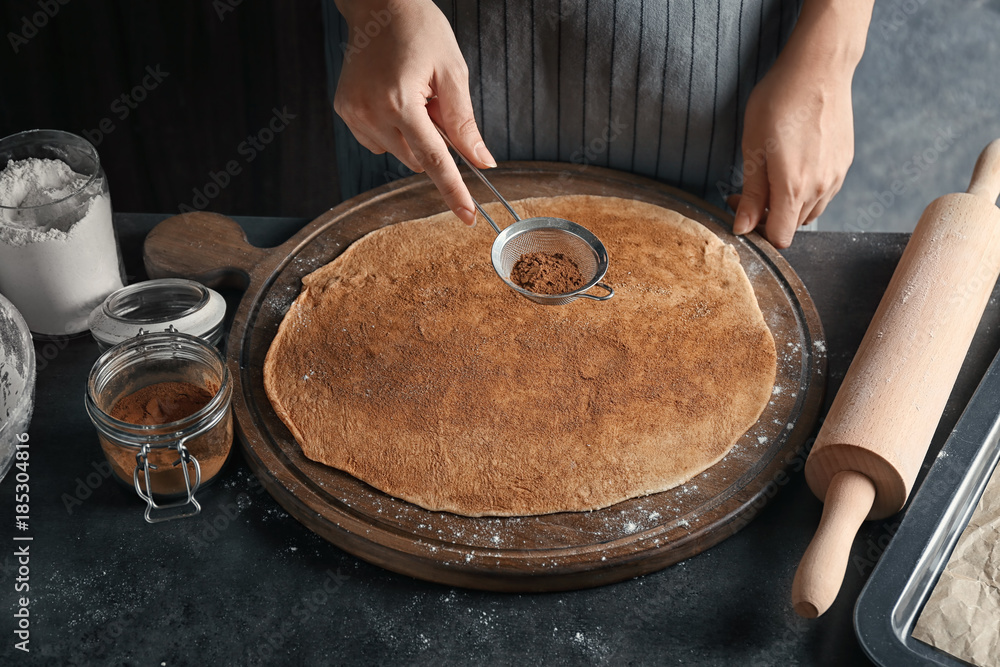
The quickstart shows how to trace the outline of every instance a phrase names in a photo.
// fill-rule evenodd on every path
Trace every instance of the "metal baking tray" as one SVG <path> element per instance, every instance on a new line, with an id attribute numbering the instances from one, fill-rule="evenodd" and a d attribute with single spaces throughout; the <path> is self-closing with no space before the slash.
<path id="1" fill-rule="evenodd" d="M 860 644 L 871 659 L 882 666 L 943 665 L 961 666 L 970 664 L 911 637 L 911 633 L 961 534 L 968 524 L 1000 457 L 1000 357 L 998 353 L 917 492 L 894 537 L 880 559 L 859 597 L 854 614 L 855 631 Z"/>

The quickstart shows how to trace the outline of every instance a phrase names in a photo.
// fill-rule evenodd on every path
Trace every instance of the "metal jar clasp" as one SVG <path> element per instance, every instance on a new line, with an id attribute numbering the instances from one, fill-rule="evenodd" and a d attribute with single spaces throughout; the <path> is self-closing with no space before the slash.
<path id="1" fill-rule="evenodd" d="M 186 498 L 167 504 L 156 504 L 151 489 L 150 472 L 159 469 L 155 464 L 151 464 L 148 459 L 150 448 L 149 444 L 144 444 L 136 457 L 137 464 L 132 475 L 136 493 L 148 503 L 144 515 L 146 523 L 154 523 L 198 515 L 202 509 L 194 496 L 201 483 L 201 470 L 197 459 L 191 455 L 185 445 L 186 438 L 179 440 L 176 446 L 179 456 L 178 460 L 170 464 L 174 467 L 181 465 L 185 482 Z M 196 477 L 192 485 L 187 463 L 193 463 Z M 140 486 L 140 469 L 142 470 L 146 484 L 146 492 Z M 154 509 L 158 515 L 153 515 Z"/>

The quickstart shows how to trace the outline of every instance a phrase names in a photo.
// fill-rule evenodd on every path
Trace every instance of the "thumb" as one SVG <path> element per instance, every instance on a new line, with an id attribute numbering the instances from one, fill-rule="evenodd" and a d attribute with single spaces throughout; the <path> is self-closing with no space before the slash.
<path id="1" fill-rule="evenodd" d="M 738 204 L 732 233 L 739 235 L 748 233 L 761 223 L 768 203 L 769 195 L 769 187 L 766 162 L 761 161 L 759 164 L 744 157 L 744 170 L 745 176 L 743 192 Z"/>
<path id="2" fill-rule="evenodd" d="M 428 112 L 462 154 L 480 168 L 492 168 L 498 165 L 487 148 L 478 128 L 474 115 L 470 97 L 467 77 L 463 77 L 460 72 L 448 72 L 440 77 L 436 90 L 437 96 L 428 105 Z"/>

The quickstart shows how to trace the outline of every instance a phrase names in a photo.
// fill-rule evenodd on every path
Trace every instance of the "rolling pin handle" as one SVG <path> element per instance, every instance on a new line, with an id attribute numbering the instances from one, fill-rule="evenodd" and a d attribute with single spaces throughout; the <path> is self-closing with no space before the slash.
<path id="1" fill-rule="evenodd" d="M 792 599 L 796 613 L 805 618 L 815 618 L 825 612 L 833 603 L 841 586 L 855 536 L 874 503 L 876 489 L 874 483 L 867 475 L 854 471 L 848 470 L 837 473 L 832 479 L 826 494 L 822 516 L 819 526 L 800 563 L 793 582 Z"/>
<path id="2" fill-rule="evenodd" d="M 984 149 L 977 160 L 967 192 L 984 198 L 993 203 L 1000 195 L 1000 139 L 995 139 Z"/>

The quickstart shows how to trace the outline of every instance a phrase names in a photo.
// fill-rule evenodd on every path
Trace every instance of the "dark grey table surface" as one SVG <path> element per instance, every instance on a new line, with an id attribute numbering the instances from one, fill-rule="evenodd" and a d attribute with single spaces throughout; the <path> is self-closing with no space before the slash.
<path id="1" fill-rule="evenodd" d="M 201 497 L 204 510 L 200 517 L 155 525 L 143 523 L 141 502 L 132 491 L 90 475 L 104 458 L 83 406 L 85 380 L 99 350 L 86 336 L 62 344 L 36 343 L 40 364 L 31 437 L 30 654 L 14 650 L 16 561 L 14 552 L 14 479 L 0 484 L 0 609 L 4 609 L 2 664 L 115 665 L 535 664 L 868 665 L 853 633 L 853 603 L 901 517 L 865 524 L 856 540 L 841 594 L 831 610 L 810 622 L 796 617 L 788 600 L 795 567 L 817 525 L 822 507 L 798 473 L 742 532 L 701 554 L 655 574 L 601 588 L 556 594 L 512 595 L 449 588 L 397 575 L 348 555 L 304 528 L 263 491 L 238 453 Z M 802 233 L 785 254 L 812 293 L 826 331 L 829 357 L 828 405 L 838 387 L 908 238 L 901 234 Z M 931 457 L 939 449 L 1000 344 L 1000 312 L 994 294 L 931 449 Z M 142 279 L 141 242 L 161 215 L 116 215 L 129 280 Z M 242 218 L 252 243 L 274 246 L 302 226 L 303 220 Z M 240 294 L 225 294 L 234 308 Z"/>

